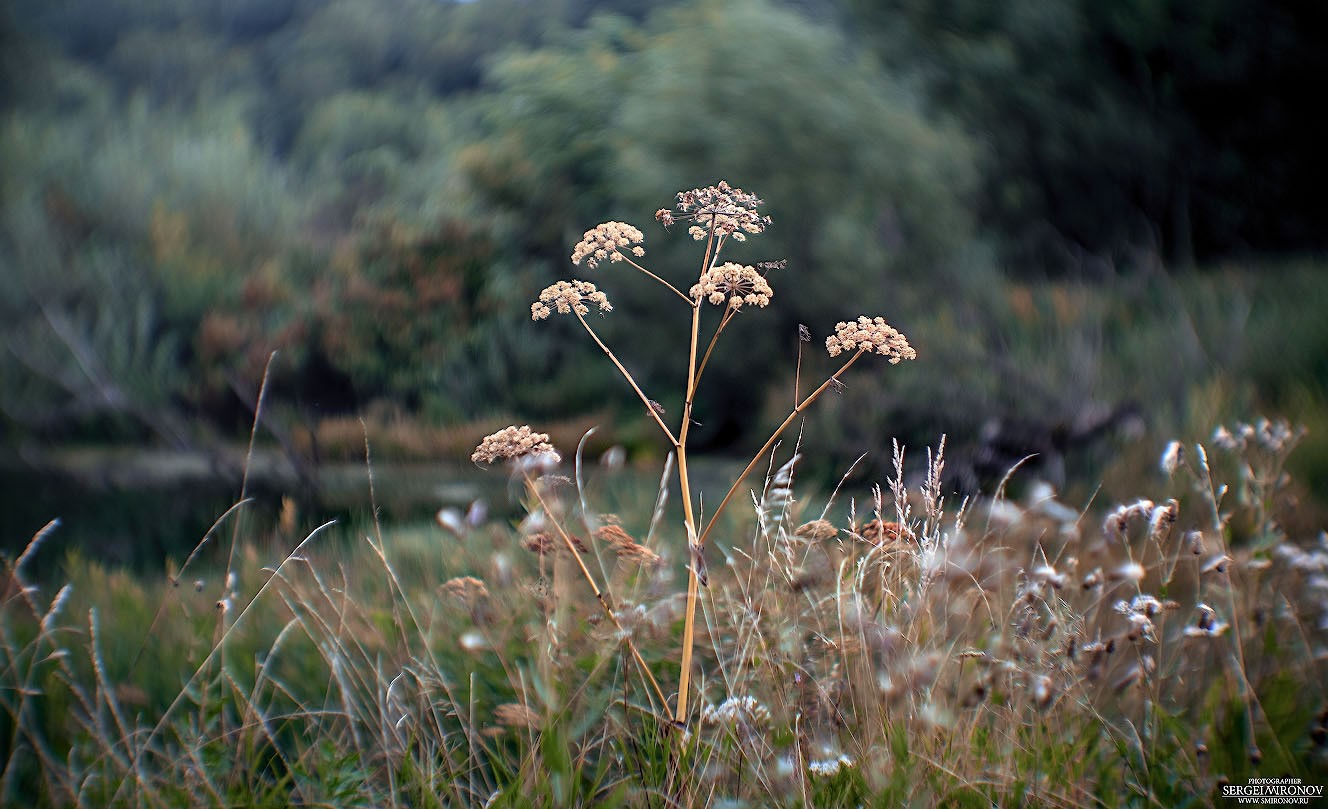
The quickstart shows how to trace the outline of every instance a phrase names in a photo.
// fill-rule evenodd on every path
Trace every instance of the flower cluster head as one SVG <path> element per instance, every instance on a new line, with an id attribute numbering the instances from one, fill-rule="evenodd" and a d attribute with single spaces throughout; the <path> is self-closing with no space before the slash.
<path id="1" fill-rule="evenodd" d="M 485 437 L 471 456 L 472 463 L 493 463 L 500 460 L 512 460 L 532 456 L 544 456 L 557 464 L 561 459 L 555 448 L 550 444 L 548 434 L 533 432 L 529 426 L 510 426 Z"/>
<path id="2" fill-rule="evenodd" d="M 443 590 L 449 596 L 470 604 L 489 596 L 489 592 L 484 582 L 477 578 L 469 576 L 452 578 L 441 586 Z"/>
<path id="3" fill-rule="evenodd" d="M 756 209 L 764 203 L 761 199 L 738 188 L 731 187 L 726 181 L 720 181 L 717 185 L 679 192 L 677 196 L 676 214 L 668 209 L 659 209 L 655 218 L 667 227 L 680 220 L 690 220 L 698 223 L 689 228 L 689 234 L 698 240 L 706 238 L 712 226 L 717 236 L 731 236 L 738 241 L 744 241 L 747 234 L 760 234 L 771 222 L 770 217 L 758 214 Z"/>
<path id="4" fill-rule="evenodd" d="M 1220 448 L 1230 451 L 1244 451 L 1249 445 L 1257 446 L 1269 452 L 1278 453 L 1293 447 L 1303 435 L 1303 428 L 1292 428 L 1287 421 L 1271 421 L 1263 417 L 1253 425 L 1239 421 L 1230 428 L 1220 425 L 1214 432 L 1213 441 Z"/>
<path id="5" fill-rule="evenodd" d="M 718 705 L 706 705 L 701 712 L 701 721 L 708 725 L 724 725 L 735 726 L 741 724 L 756 726 L 766 725 L 770 720 L 770 711 L 752 696 L 735 696 L 727 699 Z"/>
<path id="6" fill-rule="evenodd" d="M 584 233 L 583 238 L 576 246 L 571 256 L 572 263 L 579 266 L 584 259 L 589 267 L 594 268 L 602 261 L 606 259 L 612 262 L 625 260 L 624 252 L 629 252 L 638 258 L 644 256 L 644 250 L 640 245 L 644 238 L 642 232 L 629 224 L 611 221 L 603 223 Z"/>
<path id="7" fill-rule="evenodd" d="M 657 554 L 646 546 L 639 543 L 619 525 L 610 523 L 599 528 L 594 534 L 595 538 L 611 546 L 621 559 L 643 566 L 654 566 L 662 560 Z"/>
<path id="8" fill-rule="evenodd" d="M 902 334 L 892 327 L 881 317 L 869 318 L 861 316 L 855 321 L 841 322 L 836 325 L 835 334 L 826 339 L 826 348 L 831 357 L 838 356 L 841 352 L 858 350 L 888 357 L 891 364 L 896 364 L 904 359 L 911 360 L 916 359 L 916 353 Z"/>
<path id="9" fill-rule="evenodd" d="M 698 302 L 703 298 L 715 305 L 725 305 L 737 309 L 746 304 L 764 307 L 768 305 L 773 292 L 767 280 L 751 266 L 728 262 L 708 269 L 690 289 L 690 297 Z"/>
<path id="10" fill-rule="evenodd" d="M 573 312 L 579 315 L 589 314 L 590 309 L 588 304 L 597 306 L 601 312 L 612 311 L 612 307 L 604 293 L 599 291 L 593 283 L 577 280 L 560 281 L 544 289 L 539 298 L 531 307 L 532 319 L 537 321 L 549 317 L 555 309 L 560 314 L 569 314 Z"/>

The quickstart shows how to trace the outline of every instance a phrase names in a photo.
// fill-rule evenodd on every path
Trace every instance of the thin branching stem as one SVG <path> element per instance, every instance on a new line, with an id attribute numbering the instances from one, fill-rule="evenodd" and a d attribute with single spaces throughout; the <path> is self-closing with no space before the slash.
<path id="1" fill-rule="evenodd" d="M 641 272 L 664 286 L 684 301 L 690 306 L 694 307 L 698 305 L 697 302 L 685 294 L 672 284 L 634 261 L 630 257 L 620 252 L 614 253 Z"/>
<path id="2" fill-rule="evenodd" d="M 663 421 L 651 400 L 642 391 L 631 374 L 589 325 L 581 314 L 577 312 L 576 317 L 595 342 L 615 366 L 641 400 L 647 412 L 663 432 L 673 446 L 677 447 L 680 439 L 674 436 L 673 432 Z"/>
<path id="3" fill-rule="evenodd" d="M 691 496 L 686 447 L 690 426 L 698 376 L 697 359 L 700 319 L 700 301 L 693 307 L 689 346 L 687 386 L 683 413 L 678 435 L 677 449 L 679 482 L 690 557 L 687 598 L 685 611 L 683 643 L 680 661 L 680 677 L 677 702 L 674 715 L 675 724 L 686 724 L 688 695 L 690 684 L 699 580 L 698 571 L 700 544 L 697 540 L 697 527 Z M 705 273 L 710 266 L 718 247 L 715 229 L 716 215 L 711 214 L 706 250 L 698 276 Z"/>
<path id="4" fill-rule="evenodd" d="M 623 640 L 641 671 L 644 679 L 649 683 L 662 708 L 667 708 L 667 701 L 661 688 L 632 639 L 622 625 L 575 546 L 571 538 L 557 519 L 549 520 L 572 556 L 599 604 Z M 533 495 L 545 514 L 553 514 L 535 482 L 523 472 L 523 477 L 528 491 Z"/>
<path id="5" fill-rule="evenodd" d="M 736 315 L 739 310 L 733 307 L 727 307 L 698 366 L 696 374 L 697 385 L 706 367 L 720 335 Z"/>
<path id="6" fill-rule="evenodd" d="M 722 514 L 741 484 L 753 470 L 762 458 L 774 445 L 780 436 L 793 422 L 801 414 L 838 380 L 838 378 L 866 352 L 859 350 L 852 355 L 841 367 L 793 409 L 785 419 L 773 432 L 744 469 L 736 478 L 723 499 L 710 517 L 704 529 L 698 537 L 697 544 L 703 547 Z"/>

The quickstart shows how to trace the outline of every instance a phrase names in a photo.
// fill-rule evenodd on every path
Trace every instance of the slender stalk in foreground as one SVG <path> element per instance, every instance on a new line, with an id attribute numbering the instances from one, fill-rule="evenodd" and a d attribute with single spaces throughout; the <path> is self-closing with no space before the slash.
<path id="1" fill-rule="evenodd" d="M 837 381 L 839 377 L 861 357 L 865 350 L 858 350 L 833 374 L 805 399 L 795 407 L 780 425 L 776 428 L 740 474 L 735 479 L 725 496 L 698 537 L 689 526 L 689 541 L 692 545 L 694 554 L 703 553 L 706 541 L 723 512 L 742 483 L 792 422 Z M 691 665 L 694 651 L 695 621 L 699 591 L 694 560 L 689 583 L 685 613 L 679 692 L 674 718 L 675 724 L 685 724 L 688 716 L 687 707 Z"/>

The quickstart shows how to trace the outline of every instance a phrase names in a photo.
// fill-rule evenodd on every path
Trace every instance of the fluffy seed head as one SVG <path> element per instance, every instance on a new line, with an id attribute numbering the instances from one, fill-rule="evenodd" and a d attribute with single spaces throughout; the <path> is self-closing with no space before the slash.
<path id="1" fill-rule="evenodd" d="M 449 580 L 442 585 L 443 592 L 466 603 L 472 603 L 490 595 L 483 581 L 474 577 L 457 577 Z"/>
<path id="2" fill-rule="evenodd" d="M 837 531 L 833 524 L 823 519 L 819 519 L 804 524 L 798 527 L 795 532 L 796 536 L 815 542 L 827 541 L 837 536 Z"/>
<path id="3" fill-rule="evenodd" d="M 861 316 L 855 321 L 841 322 L 836 325 L 835 334 L 827 338 L 826 347 L 830 356 L 834 357 L 843 352 L 859 350 L 888 357 L 891 364 L 896 364 L 902 360 L 916 360 L 916 353 L 902 334 L 892 327 L 881 317 L 869 318 Z"/>
<path id="4" fill-rule="evenodd" d="M 541 320 L 550 316 L 555 310 L 560 314 L 569 314 L 573 312 L 579 315 L 587 315 L 590 310 L 588 304 L 597 306 L 602 313 L 612 311 L 612 307 L 604 293 L 599 291 L 593 283 L 579 280 L 560 281 L 544 289 L 535 303 L 531 305 L 532 320 Z"/>
<path id="5" fill-rule="evenodd" d="M 698 302 L 703 298 L 715 305 L 725 305 L 737 309 L 746 304 L 764 307 L 768 305 L 773 292 L 766 279 L 752 267 L 729 262 L 708 269 L 690 289 L 690 296 Z"/>
<path id="6" fill-rule="evenodd" d="M 678 221 L 692 220 L 697 223 L 688 232 L 697 240 L 706 238 L 712 225 L 717 236 L 731 236 L 738 241 L 745 240 L 746 234 L 760 234 L 771 224 L 770 217 L 758 214 L 756 209 L 764 203 L 761 199 L 738 188 L 731 187 L 726 181 L 720 181 L 717 185 L 678 192 L 677 196 L 676 213 L 667 209 L 660 209 L 656 214 L 656 219 L 667 227 Z"/>
<path id="7" fill-rule="evenodd" d="M 550 457 L 556 464 L 561 459 L 555 448 L 551 445 L 547 434 L 533 432 L 528 425 L 518 426 L 510 426 L 485 437 L 471 456 L 472 463 L 493 463 L 500 460 L 510 460 L 534 455 Z"/>
<path id="8" fill-rule="evenodd" d="M 701 718 L 704 723 L 710 725 L 733 725 L 744 724 L 758 726 L 767 724 L 770 720 L 770 711 L 752 696 L 739 696 L 728 698 L 718 705 L 707 705 L 702 709 Z"/>
<path id="9" fill-rule="evenodd" d="M 1178 441 L 1173 440 L 1168 444 L 1161 457 L 1160 462 L 1160 468 L 1168 477 L 1172 477 L 1184 460 L 1184 446 Z"/>
<path id="10" fill-rule="evenodd" d="M 603 223 L 584 233 L 583 238 L 576 246 L 571 256 L 572 263 L 579 266 L 583 260 L 593 269 L 603 260 L 614 262 L 625 260 L 624 253 L 628 252 L 637 257 L 644 257 L 644 249 L 639 246 L 644 237 L 641 231 L 627 223 L 610 221 Z"/>
<path id="11" fill-rule="evenodd" d="M 531 709 L 527 706 L 519 703 L 504 703 L 494 708 L 494 718 L 500 724 L 508 727 L 521 728 L 539 728 L 541 721 L 540 717 Z"/>
<path id="12" fill-rule="evenodd" d="M 659 555 L 647 547 L 637 542 L 634 538 L 618 525 L 608 524 L 597 529 L 594 534 L 595 538 L 612 546 L 619 558 L 644 566 L 652 566 L 659 563 L 660 559 Z"/>

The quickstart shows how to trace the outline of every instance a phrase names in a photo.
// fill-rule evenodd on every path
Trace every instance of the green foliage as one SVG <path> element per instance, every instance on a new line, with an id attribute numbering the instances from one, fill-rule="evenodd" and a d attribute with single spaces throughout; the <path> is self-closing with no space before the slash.
<path id="1" fill-rule="evenodd" d="M 892 300 L 904 266 L 934 266 L 949 261 L 969 230 L 963 199 L 971 180 L 970 147 L 958 133 L 927 121 L 903 88 L 851 55 L 841 36 L 770 4 L 752 2 L 698 7 L 657 15 L 641 30 L 608 19 L 562 46 L 509 57 L 493 69 L 499 90 L 488 118 L 495 135 L 464 153 L 473 183 L 499 208 L 514 211 L 499 230 L 537 259 L 559 266 L 579 232 L 623 210 L 649 210 L 669 204 L 656 189 L 767 174 L 769 165 L 798 167 L 756 189 L 778 220 L 758 250 L 738 248 L 744 261 L 788 259 L 789 271 L 776 273 L 774 283 L 797 283 L 799 294 L 773 298 L 777 326 L 738 323 L 734 328 L 755 356 L 791 355 L 799 322 L 836 322 Z M 741 358 L 717 357 L 712 373 L 727 400 L 701 399 L 724 413 L 720 420 L 698 429 L 711 438 L 735 433 L 734 415 L 759 403 L 761 368 Z M 670 389 L 680 371 L 673 357 L 649 349 L 665 334 L 663 325 L 648 332 L 605 323 L 606 339 L 633 360 L 648 389 Z M 666 237 L 655 231 L 646 240 L 653 265 L 681 285 L 692 268 L 683 233 Z M 605 281 L 625 322 L 649 319 L 653 301 Z M 747 36 L 765 43 L 759 50 L 744 47 Z"/>
<path id="2" fill-rule="evenodd" d="M 1269 249 L 1325 245 L 1314 223 L 1323 213 L 1319 148 L 1324 136 L 1323 122 L 1307 123 L 1299 113 L 1315 94 L 1308 80 L 1326 69 L 1320 42 L 1328 25 L 1323 8 L 1294 2 L 1263 4 L 1218 0 L 1195 3 L 1146 0 L 1105 5 L 1079 0 L 1002 3 L 896 0 L 887 3 L 846 0 L 853 20 L 871 31 L 864 39 L 887 63 L 917 76 L 934 103 L 982 134 L 989 149 L 983 165 L 982 213 L 1011 256 L 1036 274 L 1049 267 L 1097 271 L 1096 256 L 1130 259 L 1136 250 L 1152 251 L 1186 264 L 1195 255 L 1219 255 L 1251 245 Z"/>

